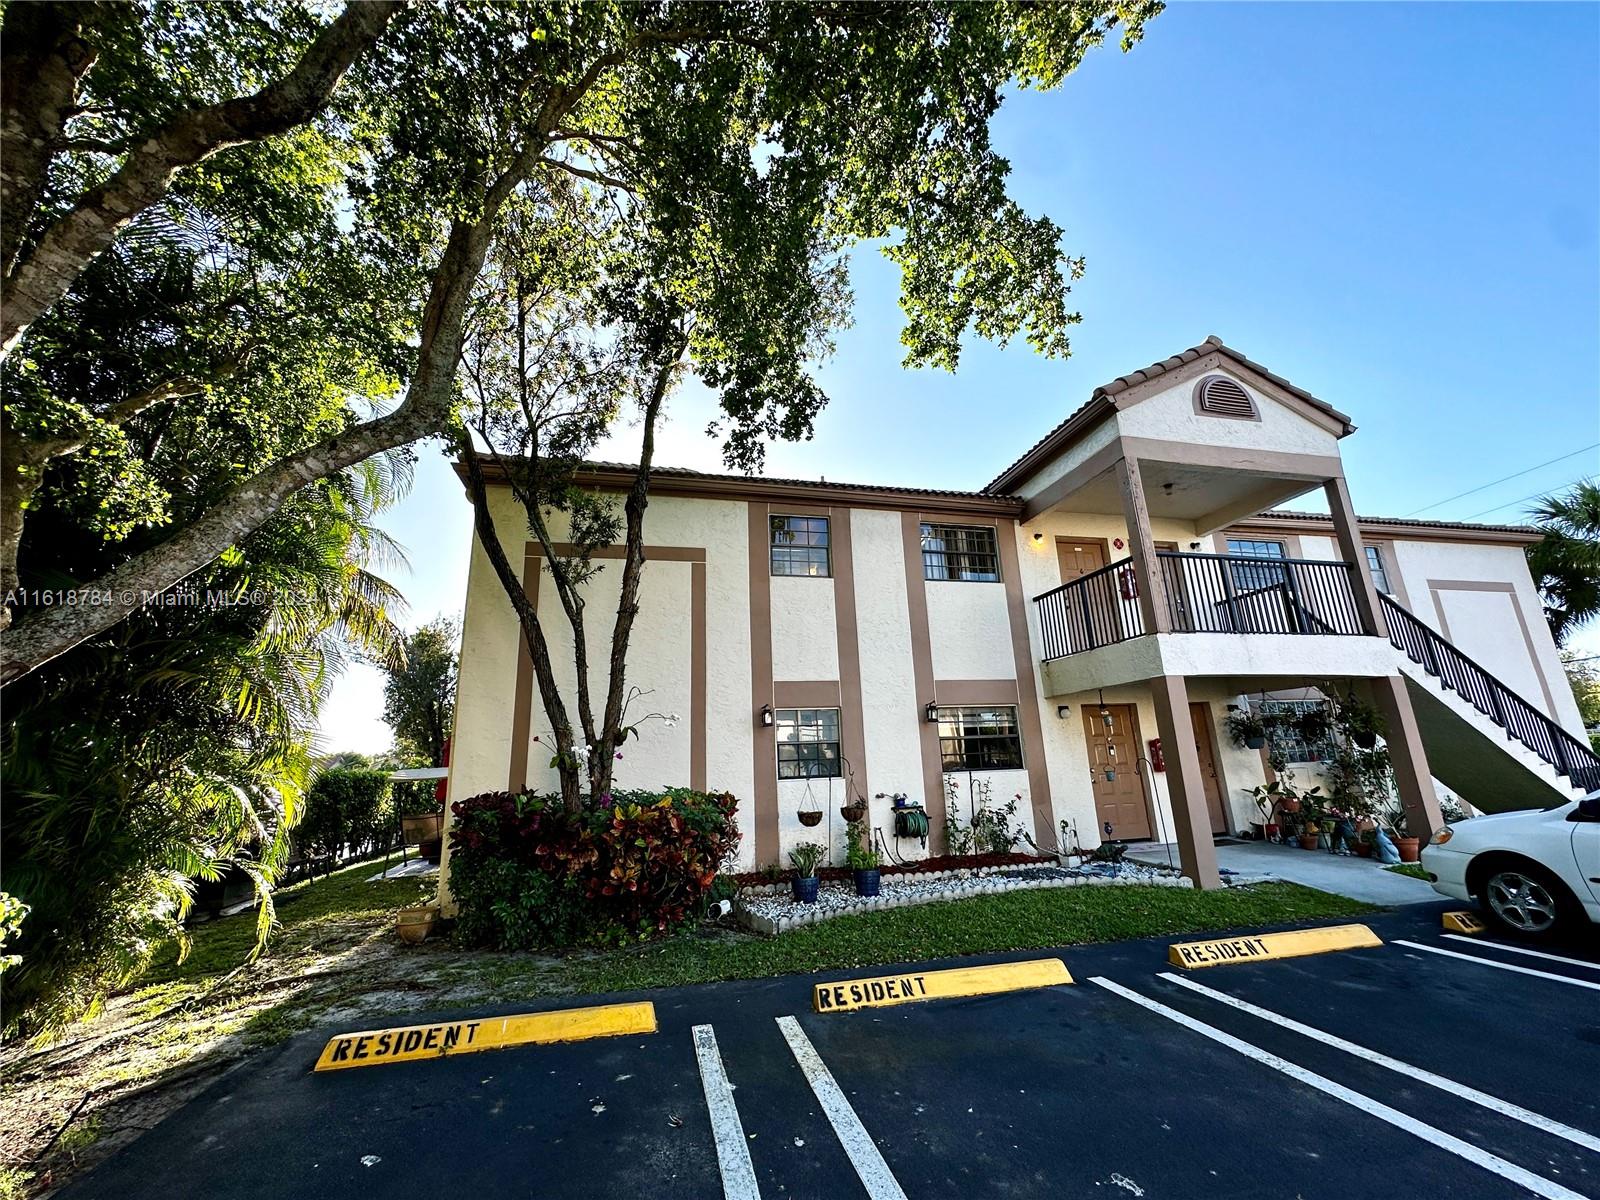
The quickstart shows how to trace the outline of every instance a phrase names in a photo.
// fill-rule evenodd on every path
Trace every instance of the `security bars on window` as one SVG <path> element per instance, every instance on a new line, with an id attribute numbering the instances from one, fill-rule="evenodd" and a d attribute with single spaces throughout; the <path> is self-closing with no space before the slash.
<path id="1" fill-rule="evenodd" d="M 948 707 L 940 706 L 937 711 L 939 736 L 943 769 L 945 773 L 973 770 L 997 770 L 1020 769 L 1023 765 L 1016 706 L 970 706 Z"/>
<path id="2" fill-rule="evenodd" d="M 829 522 L 827 517 L 773 515 L 770 519 L 770 552 L 771 574 L 775 576 L 831 577 Z"/>
<path id="3" fill-rule="evenodd" d="M 839 709 L 777 709 L 776 716 L 778 779 L 833 778 L 842 776 L 839 740 Z"/>
<path id="4" fill-rule="evenodd" d="M 964 526 L 923 523 L 920 528 L 926 580 L 993 581 L 1000 580 L 995 528 L 987 526 Z"/>

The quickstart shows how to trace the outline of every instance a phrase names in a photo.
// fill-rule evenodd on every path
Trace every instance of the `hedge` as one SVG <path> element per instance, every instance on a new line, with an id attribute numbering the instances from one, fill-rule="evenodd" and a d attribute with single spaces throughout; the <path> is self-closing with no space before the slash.
<path id="1" fill-rule="evenodd" d="M 304 813 L 296 832 L 297 841 L 303 851 L 340 857 L 349 849 L 352 853 L 386 844 L 394 835 L 394 814 L 390 798 L 390 783 L 386 771 L 355 768 L 337 768 L 321 771 L 308 790 Z"/>
<path id="2" fill-rule="evenodd" d="M 545 949 L 597 943 L 612 944 L 665 932 L 685 923 L 704 909 L 720 869 L 732 856 L 740 839 L 734 820 L 737 802 L 733 796 L 669 788 L 663 792 L 619 792 L 576 813 L 567 812 L 558 796 L 496 791 L 454 803 L 451 837 L 451 889 L 460 909 L 456 935 L 471 943 L 503 949 Z"/>

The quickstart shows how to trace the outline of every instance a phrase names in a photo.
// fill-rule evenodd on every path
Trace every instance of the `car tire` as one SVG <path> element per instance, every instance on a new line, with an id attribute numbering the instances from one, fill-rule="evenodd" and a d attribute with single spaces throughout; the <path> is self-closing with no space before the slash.
<path id="1" fill-rule="evenodd" d="M 1564 884 L 1546 868 L 1527 860 L 1505 859 L 1495 863 L 1484 872 L 1476 890 L 1477 900 L 1490 925 L 1501 932 L 1524 938 L 1546 939 L 1566 930 L 1576 919 L 1576 905 Z"/>

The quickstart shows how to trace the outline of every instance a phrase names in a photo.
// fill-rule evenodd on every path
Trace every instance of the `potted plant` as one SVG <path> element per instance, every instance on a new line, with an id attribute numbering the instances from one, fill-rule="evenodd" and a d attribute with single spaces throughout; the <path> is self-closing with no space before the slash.
<path id="1" fill-rule="evenodd" d="M 1357 700 L 1353 696 L 1349 696 L 1338 704 L 1337 723 L 1339 728 L 1355 745 L 1363 750 L 1372 750 L 1383 731 L 1379 716 L 1373 708 Z"/>
<path id="2" fill-rule="evenodd" d="M 827 853 L 826 847 L 816 843 L 805 842 L 796 846 L 789 852 L 789 859 L 796 872 L 792 885 L 794 901 L 802 903 L 816 903 L 818 896 L 819 880 L 817 876 L 817 869 Z"/>
<path id="3" fill-rule="evenodd" d="M 397 931 L 402 940 L 411 944 L 420 943 L 427 938 L 439 916 L 440 908 L 437 902 L 401 909 L 397 917 Z"/>
<path id="4" fill-rule="evenodd" d="M 1315 746 L 1326 738 L 1331 726 L 1331 715 L 1325 706 L 1320 705 L 1300 712 L 1293 720 L 1292 725 L 1296 734 L 1309 745 Z"/>
<path id="5" fill-rule="evenodd" d="M 1375 828 L 1359 830 L 1353 845 L 1356 855 L 1365 858 L 1370 858 L 1374 852 L 1375 834 Z"/>
<path id="6" fill-rule="evenodd" d="M 1410 834 L 1407 817 L 1403 806 L 1398 806 L 1388 814 L 1388 824 L 1391 838 L 1402 863 L 1413 863 L 1419 861 L 1420 853 L 1420 839 Z"/>
<path id="7" fill-rule="evenodd" d="M 852 872 L 856 896 L 867 898 L 879 896 L 881 883 L 879 854 L 870 842 L 870 834 L 863 823 L 853 821 L 846 829 L 847 844 L 846 865 Z"/>
<path id="8" fill-rule="evenodd" d="M 867 807 L 864 800 L 858 798 L 851 802 L 847 802 L 841 806 L 841 815 L 847 823 L 853 823 L 860 822 L 866 815 Z"/>
<path id="9" fill-rule="evenodd" d="M 1317 849 L 1323 837 L 1323 824 L 1326 813 L 1321 792 L 1319 787 L 1312 787 L 1299 795 L 1299 810 L 1302 822 L 1297 839 L 1302 849 L 1309 850 Z"/>
<path id="10" fill-rule="evenodd" d="M 1226 722 L 1230 737 L 1235 743 L 1249 749 L 1261 749 L 1266 745 L 1268 733 L 1266 722 L 1262 716 L 1249 709 L 1241 709 L 1228 715 Z"/>

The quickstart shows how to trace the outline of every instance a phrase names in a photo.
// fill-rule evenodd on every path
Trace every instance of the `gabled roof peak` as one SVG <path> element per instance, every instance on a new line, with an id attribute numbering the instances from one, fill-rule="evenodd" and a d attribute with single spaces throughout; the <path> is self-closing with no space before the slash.
<path id="1" fill-rule="evenodd" d="M 1199 344 L 1095 388 L 1089 399 L 1025 452 L 985 487 L 986 493 L 1012 490 L 1044 458 L 1060 450 L 1117 407 L 1116 397 L 1138 385 L 1150 381 L 1214 353 L 1220 354 L 1333 419 L 1343 427 L 1340 437 L 1355 431 L 1347 415 L 1227 345 L 1213 333 Z"/>

